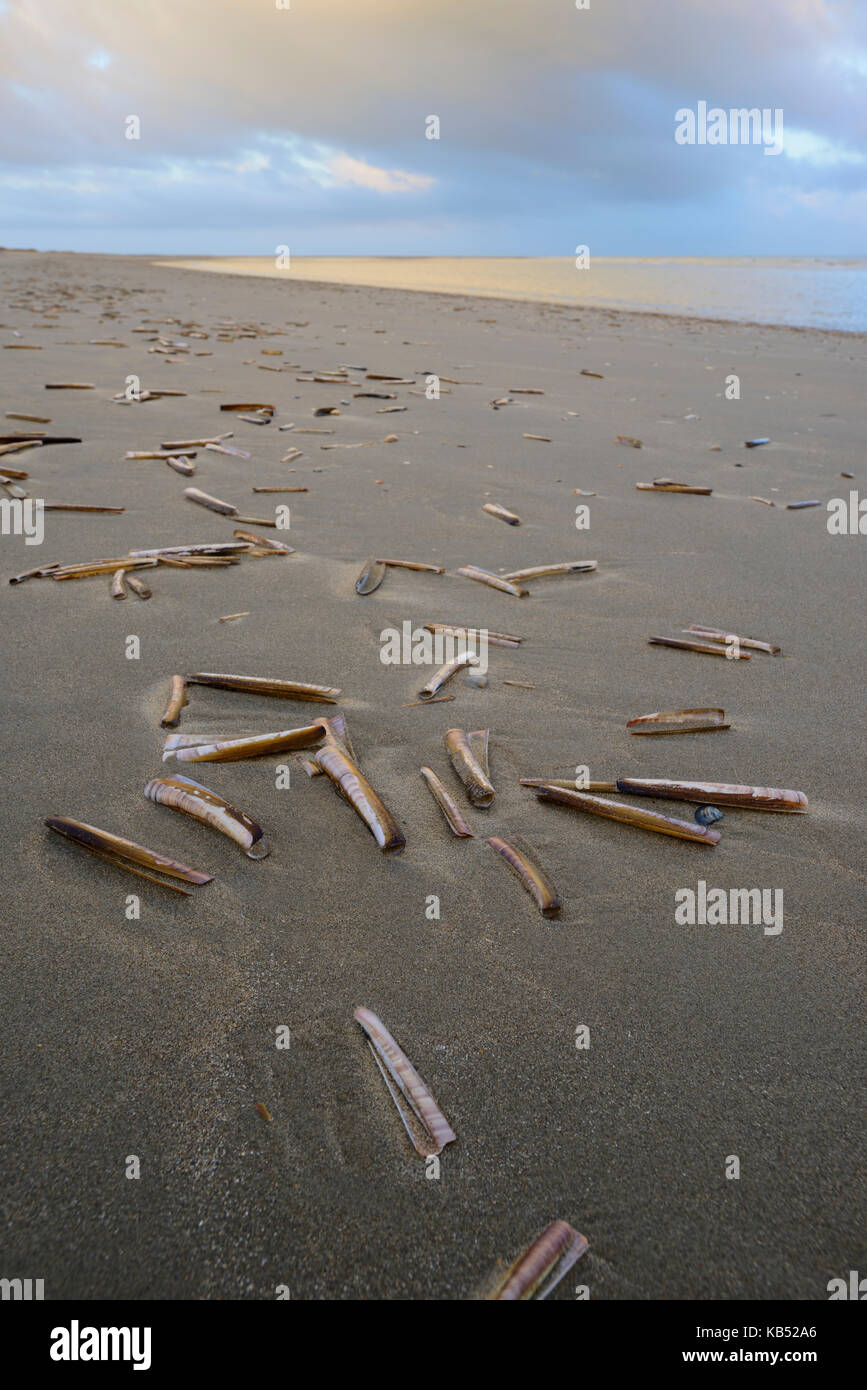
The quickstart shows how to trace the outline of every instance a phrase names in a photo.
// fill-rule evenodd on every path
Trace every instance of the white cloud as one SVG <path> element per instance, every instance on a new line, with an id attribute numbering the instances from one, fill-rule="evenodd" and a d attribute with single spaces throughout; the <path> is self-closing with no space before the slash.
<path id="1" fill-rule="evenodd" d="M 354 186 L 371 189 L 381 193 L 403 193 L 422 192 L 431 187 L 434 182 L 433 177 L 410 173 L 396 169 L 383 169 L 345 154 L 337 154 L 328 161 L 328 168 L 338 186 Z"/>
<path id="2" fill-rule="evenodd" d="M 784 141 L 784 154 L 794 160 L 802 160 L 819 167 L 832 167 L 838 165 L 859 165 L 865 163 L 865 157 L 856 151 L 850 149 L 841 143 L 835 142 L 808 130 L 793 129 L 790 127 L 785 130 Z"/>

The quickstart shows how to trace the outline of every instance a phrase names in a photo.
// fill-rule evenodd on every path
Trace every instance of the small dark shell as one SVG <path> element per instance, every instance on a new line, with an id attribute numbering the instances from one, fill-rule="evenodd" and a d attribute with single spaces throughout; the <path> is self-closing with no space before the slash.
<path id="1" fill-rule="evenodd" d="M 719 821 L 723 818 L 723 814 L 717 807 L 710 805 L 705 805 L 697 808 L 694 814 L 696 820 L 700 825 L 707 826 L 711 825 Z"/>

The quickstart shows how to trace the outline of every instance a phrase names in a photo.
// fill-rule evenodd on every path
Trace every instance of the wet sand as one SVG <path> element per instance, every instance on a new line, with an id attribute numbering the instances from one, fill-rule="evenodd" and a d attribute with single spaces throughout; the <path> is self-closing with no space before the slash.
<path id="1" fill-rule="evenodd" d="M 554 1296 L 614 1299 L 826 1298 L 827 1281 L 864 1265 L 858 1024 L 863 985 L 862 697 L 864 537 L 829 535 L 825 502 L 863 486 L 864 337 L 172 270 L 140 258 L 2 253 L 2 342 L 38 344 L 40 351 L 2 351 L 4 410 L 52 417 L 39 428 L 85 441 L 8 456 L 35 498 L 126 507 L 123 516 L 49 513 L 42 547 L 2 536 L 3 578 L 39 563 L 124 554 L 129 548 L 230 540 L 235 524 L 182 498 L 191 483 L 257 517 L 289 502 L 293 556 L 214 571 L 146 571 L 153 599 L 112 602 L 108 578 L 2 586 L 5 804 L 3 1274 L 46 1279 L 46 1298 L 272 1299 L 279 1284 L 301 1299 L 461 1299 L 477 1296 L 548 1221 L 562 1217 L 587 1236 L 591 1249 Z M 384 857 L 348 805 L 285 757 L 199 768 L 160 763 L 160 721 L 173 672 L 228 671 L 337 685 L 361 766 L 407 833 L 404 854 Z M 807 817 L 726 811 L 715 850 L 538 803 L 519 776 L 566 776 L 581 763 L 594 779 L 663 775 L 799 788 L 811 799 Z M 407 708 L 431 670 L 380 663 L 380 632 L 406 622 L 460 621 L 522 636 L 518 650 L 491 648 L 488 689 L 452 681 L 453 702 Z M 362 1003 L 380 1015 L 426 1080 L 458 1135 L 432 1181 L 409 1145 L 352 1013 Z M 42 828 L 49 813 L 84 819 L 216 874 L 185 900 L 79 852 Z M 194 775 L 261 821 L 274 852 L 259 864 L 209 829 L 144 799 L 143 785 L 163 767 Z M 784 930 L 675 924 L 676 891 L 707 885 L 784 890 Z M 250 732 L 301 725 L 328 708 L 196 688 L 179 731 Z M 491 729 L 492 807 L 471 811 L 448 765 L 442 735 L 452 726 Z M 646 645 L 697 620 L 779 643 L 784 656 L 731 661 Z M 535 845 L 564 900 L 558 919 L 545 921 L 484 837 L 517 832 Z M 467 562 L 497 571 L 574 558 L 598 559 L 597 573 L 536 582 L 522 601 L 454 575 Z M 625 721 L 655 709 L 723 705 L 731 730 L 671 738 L 631 738 Z M 230 430 L 251 461 L 201 451 L 188 481 L 159 461 L 124 461 L 124 451 Z M 344 363 L 398 376 L 458 378 L 436 402 L 353 375 L 354 387 L 295 381 Z M 369 598 L 353 591 L 363 560 L 382 553 L 446 566 L 444 577 L 395 569 Z M 454 840 L 418 773 L 432 765 L 468 812 L 477 838 Z M 126 406 L 111 403 L 128 376 L 187 395 Z M 713 488 L 712 497 L 646 494 L 634 485 L 661 475 Z M 274 402 L 274 422 L 259 428 L 218 410 L 228 400 Z M 137 326 L 190 345 L 169 362 Z M 509 528 L 480 510 L 490 500 L 518 512 L 523 525 Z M 545 390 L 495 411 L 488 403 L 526 385 Z M 320 444 L 381 441 L 394 432 L 397 443 L 325 452 Z M 92 381 L 93 391 L 45 391 L 46 381 Z M 253 486 L 308 486 L 296 497 L 252 493 Z M 363 389 L 394 389 L 396 402 L 354 399 Z M 724 399 L 728 374 L 740 375 L 741 400 Z M 578 503 L 590 505 L 590 530 L 574 528 Z M 124 916 L 129 893 L 141 896 L 141 920 Z M 290 789 L 275 786 L 277 763 L 291 765 Z M 334 435 L 277 433 L 290 422 Z M 784 504 L 810 497 L 823 507 L 789 512 Z M 739 1156 L 741 1178 L 725 1179 L 727 1156 Z M 140 659 L 125 658 L 127 636 L 140 637 Z M 590 1027 L 590 1050 L 574 1046 L 580 1024 Z M 141 1178 L 125 1177 L 128 1155 L 140 1158 Z M 646 803 L 689 819 L 692 807 Z"/>

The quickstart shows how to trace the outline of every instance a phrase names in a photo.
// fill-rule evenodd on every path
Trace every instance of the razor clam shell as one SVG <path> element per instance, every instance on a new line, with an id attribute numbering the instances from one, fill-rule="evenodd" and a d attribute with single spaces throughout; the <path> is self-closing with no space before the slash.
<path id="1" fill-rule="evenodd" d="M 315 721 L 322 731 L 324 744 L 337 747 L 351 762 L 358 762 L 349 737 L 345 718 L 340 712 L 329 718 L 323 717 Z M 308 777 L 312 778 L 325 775 L 323 771 L 316 763 L 313 756 L 302 753 L 295 753 L 295 760 L 303 769 Z"/>
<path id="2" fill-rule="evenodd" d="M 161 449 L 172 453 L 178 450 L 205 447 L 210 444 L 218 444 L 224 439 L 234 437 L 231 431 L 216 436 L 185 440 L 161 441 Z"/>
<path id="3" fill-rule="evenodd" d="M 508 510 L 499 504 L 493 503 L 483 504 L 482 510 L 498 519 L 500 519 L 510 525 L 515 526 L 520 524 L 520 517 L 516 514 Z"/>
<path id="4" fill-rule="evenodd" d="M 315 756 L 318 766 L 326 773 L 368 828 L 383 852 L 400 852 L 405 846 L 405 836 L 376 793 L 353 762 L 335 742 L 322 747 Z"/>
<path id="5" fill-rule="evenodd" d="M 54 563 L 45 566 L 32 569 L 10 578 L 8 582 L 13 585 L 19 584 L 34 578 L 48 577 L 55 569 L 59 568 L 59 563 Z"/>
<path id="6" fill-rule="evenodd" d="M 180 720 L 181 711 L 188 703 L 186 684 L 183 675 L 174 675 L 172 679 L 169 700 L 165 713 L 160 721 L 161 727 L 166 728 L 176 727 Z"/>
<path id="7" fill-rule="evenodd" d="M 259 824 L 243 812 L 203 785 L 183 776 L 153 778 L 145 785 L 144 794 L 149 800 L 186 814 L 214 828 L 238 843 L 251 859 L 262 859 L 270 853 L 270 847 Z"/>
<path id="8" fill-rule="evenodd" d="M 543 783 L 535 789 L 540 800 L 550 801 L 638 827 L 703 844 L 713 846 L 720 840 L 720 832 L 699 826 L 694 822 L 683 821 L 626 804 L 610 801 L 602 797 L 568 789 L 555 787 L 552 783 Z M 622 783 L 618 781 L 618 790 L 625 790 Z"/>
<path id="9" fill-rule="evenodd" d="M 774 655 L 780 654 L 781 649 L 778 645 L 751 638 L 741 637 L 723 630 L 698 624 L 691 624 L 683 631 L 711 641 L 724 642 L 730 641 L 732 637 L 737 636 L 737 640 L 740 646 Z"/>
<path id="10" fill-rule="evenodd" d="M 457 1137 L 421 1077 L 378 1017 L 365 1007 L 359 1007 L 354 1010 L 354 1017 L 361 1027 L 373 1052 L 409 1136 L 417 1152 L 424 1158 L 440 1154 L 448 1144 L 456 1141 Z M 428 1142 L 412 1130 L 395 1092 L 389 1081 L 389 1075 L 396 1084 L 428 1138 Z"/>
<path id="11" fill-rule="evenodd" d="M 618 791 L 627 793 L 674 799 L 700 804 L 710 803 L 763 811 L 803 814 L 808 811 L 808 798 L 798 790 L 698 781 L 685 781 L 665 779 L 621 778 L 617 780 Z"/>
<path id="12" fill-rule="evenodd" d="M 219 556 L 230 555 L 248 551 L 251 548 L 249 542 L 234 541 L 215 543 L 193 543 L 186 545 L 144 549 L 134 549 L 129 552 L 129 559 L 144 559 L 168 557 L 207 556 Z"/>
<path id="13" fill-rule="evenodd" d="M 541 1301 L 548 1295 L 589 1248 L 587 1239 L 565 1222 L 559 1220 L 550 1224 L 513 1265 L 492 1296 L 490 1301 L 527 1301 L 532 1299 L 548 1274 L 556 1272 L 551 1283 L 536 1297 Z"/>
<path id="14" fill-rule="evenodd" d="M 118 568 L 113 574 L 110 590 L 110 594 L 113 599 L 120 600 L 125 600 L 127 596 L 124 579 L 125 573 L 123 568 Z"/>
<path id="15" fill-rule="evenodd" d="M 170 734 L 166 736 L 163 747 L 162 761 L 165 761 L 172 757 L 176 749 L 201 745 L 210 741 L 215 742 L 214 735 L 188 734 Z"/>
<path id="16" fill-rule="evenodd" d="M 165 460 L 168 466 L 181 475 L 189 477 L 194 475 L 196 471 L 195 465 L 186 458 L 173 455 L 169 455 Z"/>
<path id="17" fill-rule="evenodd" d="M 383 561 L 372 558 L 365 563 L 355 585 L 356 592 L 360 595 L 366 596 L 378 589 L 386 575 L 386 566 Z"/>
<path id="18" fill-rule="evenodd" d="M 626 728 L 632 735 L 659 734 L 675 734 L 728 729 L 731 725 L 725 721 L 725 711 L 720 708 L 698 708 L 657 712 L 634 718 L 626 722 Z"/>
<path id="19" fill-rule="evenodd" d="M 158 563 L 168 567 L 185 569 L 211 567 L 215 568 L 232 566 L 240 563 L 236 555 L 214 556 L 186 555 L 182 558 L 175 556 L 165 556 L 159 557 Z M 263 553 L 255 550 L 251 547 L 246 553 L 252 556 Z"/>
<path id="20" fill-rule="evenodd" d="M 70 818 L 53 816 L 45 818 L 44 823 L 47 827 L 73 841 L 82 847 L 104 855 L 125 868 L 129 866 L 123 860 L 129 860 L 133 863 L 197 885 L 211 882 L 214 875 L 206 874 L 167 856 L 162 855 L 136 843 L 93 826 Z"/>
<path id="21" fill-rule="evenodd" d="M 149 600 L 152 596 L 152 590 L 139 578 L 132 574 L 126 574 L 125 578 L 125 582 L 128 588 L 132 590 L 141 600 Z"/>
<path id="22" fill-rule="evenodd" d="M 517 584 L 539 578 L 562 575 L 569 573 L 591 572 L 597 570 L 598 562 L 594 560 L 567 562 L 538 566 L 509 573 L 502 577 L 512 583 Z"/>
<path id="23" fill-rule="evenodd" d="M 0 477 L 0 485 L 9 497 L 21 500 L 26 499 L 31 495 L 23 488 L 19 485 L 12 482 L 8 476 L 4 475 Z"/>
<path id="24" fill-rule="evenodd" d="M 439 806 L 450 828 L 456 836 L 464 838 L 472 838 L 474 834 L 465 818 L 437 775 L 428 766 L 421 766 L 420 771 L 435 800 Z"/>
<path id="25" fill-rule="evenodd" d="M 294 553 L 294 548 L 272 539 L 259 536 L 255 533 L 238 528 L 234 530 L 233 534 L 240 539 L 248 541 L 257 548 L 264 548 L 282 554 Z"/>
<path id="26" fill-rule="evenodd" d="M 488 775 L 487 756 L 487 731 L 481 731 L 468 735 L 462 729 L 451 729 L 445 733 L 445 746 L 453 767 L 466 789 L 470 802 L 479 807 L 488 807 L 494 798 L 494 789 Z"/>
<path id="27" fill-rule="evenodd" d="M 519 598 L 528 596 L 528 591 L 521 589 L 516 585 L 500 577 L 472 566 L 463 566 L 456 571 L 457 575 L 483 583 L 498 590 Z"/>
<path id="28" fill-rule="evenodd" d="M 60 582 L 75 580 L 102 574 L 114 573 L 118 570 L 128 570 L 153 567 L 157 564 L 156 560 L 138 559 L 134 559 L 126 561 L 117 561 L 95 562 L 91 564 L 82 564 L 55 568 L 49 577 Z"/>
<path id="29" fill-rule="evenodd" d="M 196 488 L 191 487 L 184 489 L 184 496 L 189 500 L 197 503 L 217 513 L 236 517 L 238 510 L 236 506 L 225 502 Z"/>
<path id="30" fill-rule="evenodd" d="M 357 760 L 348 732 L 345 716 L 339 712 L 330 717 L 321 717 L 314 722 L 322 729 L 325 743 L 339 748 L 351 761 L 356 762 Z"/>
<path id="31" fill-rule="evenodd" d="M 540 777 L 532 778 L 522 778 L 518 779 L 521 786 L 538 787 L 543 785 L 570 790 L 578 790 L 593 793 L 617 792 L 617 782 L 589 781 L 582 787 L 576 787 L 576 779 L 560 779 Z"/>
<path id="32" fill-rule="evenodd" d="M 542 915 L 547 918 L 553 917 L 560 911 L 562 903 L 548 875 L 529 845 L 519 837 L 514 837 L 511 841 L 501 837 L 495 836 L 488 839 L 487 844 L 503 858 L 518 877 L 526 890 L 534 899 Z"/>
<path id="33" fill-rule="evenodd" d="M 479 658 L 471 652 L 467 651 L 444 664 L 418 693 L 420 699 L 430 699 L 459 671 L 465 667 L 479 664 Z"/>
<path id="34" fill-rule="evenodd" d="M 393 567 L 402 568 L 414 571 L 435 573 L 436 574 L 444 574 L 444 567 L 432 564 L 384 558 L 379 558 L 375 563 L 384 565 L 388 567 Z"/>
<path id="35" fill-rule="evenodd" d="M 174 756 L 181 761 L 229 762 L 270 755 L 315 746 L 322 738 L 322 732 L 318 724 L 237 739 L 201 742 L 194 745 L 178 743 L 173 745 Z"/>
<path id="36" fill-rule="evenodd" d="M 341 692 L 338 688 L 266 678 L 216 673 L 195 673 L 186 675 L 187 683 L 296 700 L 334 704 Z"/>
<path id="37" fill-rule="evenodd" d="M 522 639 L 518 637 L 489 631 L 489 630 L 437 622 L 431 622 L 424 625 L 425 629 L 434 633 L 440 632 L 464 639 L 475 644 L 484 633 L 488 645 L 499 645 L 513 648 L 518 646 Z"/>
<path id="38" fill-rule="evenodd" d="M 724 649 L 720 646 L 709 641 L 702 642 L 658 636 L 651 636 L 648 640 L 648 644 L 687 650 L 710 655 L 728 657 L 728 649 Z M 732 659 L 750 660 L 749 652 L 739 651 Z"/>
<path id="39" fill-rule="evenodd" d="M 661 480 L 648 483 L 636 483 L 636 490 L 702 495 L 712 495 L 712 488 L 676 483 L 666 480 Z"/>

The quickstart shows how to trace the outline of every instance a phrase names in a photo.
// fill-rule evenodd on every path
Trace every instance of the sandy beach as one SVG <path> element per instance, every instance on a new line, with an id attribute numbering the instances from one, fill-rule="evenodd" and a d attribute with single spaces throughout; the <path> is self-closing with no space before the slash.
<path id="1" fill-rule="evenodd" d="M 6 887 L 3 937 L 5 1272 L 46 1279 L 46 1298 L 273 1299 L 281 1285 L 296 1299 L 477 1299 L 550 1220 L 567 1220 L 591 1246 L 554 1297 L 604 1299 L 826 1299 L 828 1280 L 865 1266 L 858 1022 L 863 996 L 863 536 L 829 534 L 827 502 L 864 487 L 863 406 L 867 337 L 171 268 L 142 257 L 0 252 L 4 434 L 36 430 L 82 439 L 3 456 L 34 499 L 125 508 L 122 514 L 46 512 L 44 544 L 2 535 Z M 173 673 L 231 672 L 336 686 L 361 768 L 406 834 L 404 853 L 385 856 L 349 806 L 287 755 L 227 764 L 161 763 L 163 714 Z M 810 799 L 806 816 L 725 809 L 715 849 L 539 802 L 520 777 L 569 778 L 582 765 L 592 779 L 677 778 L 798 789 Z M 229 541 L 238 522 L 185 500 L 191 484 L 262 519 L 288 503 L 292 528 L 265 531 L 295 552 L 218 569 L 147 569 L 151 601 L 112 601 L 109 574 L 70 582 L 5 580 L 33 566 L 123 556 L 131 549 Z M 462 623 L 520 636 L 518 648 L 490 647 L 487 688 L 453 677 L 445 703 L 417 703 L 432 668 L 382 664 L 381 633 L 406 623 Z M 353 1013 L 358 1004 L 375 1011 L 407 1052 L 457 1133 L 434 1180 L 412 1150 Z M 186 899 L 81 852 L 43 827 L 46 815 L 74 816 L 215 875 Z M 147 779 L 175 770 L 199 779 L 263 825 L 273 853 L 255 864 L 225 837 L 144 797 Z M 233 736 L 299 726 L 332 708 L 195 686 L 177 731 Z M 675 893 L 698 885 L 783 891 L 784 928 L 678 924 Z M 493 805 L 473 809 L 447 761 L 445 731 L 489 729 Z M 696 622 L 780 645 L 782 654 L 733 661 L 647 644 Z M 517 833 L 538 851 L 563 901 L 547 921 L 485 839 Z M 672 737 L 631 737 L 625 722 L 652 711 L 722 706 L 730 729 Z M 495 572 L 594 558 L 597 570 L 534 582 L 522 600 L 455 574 L 468 563 Z M 199 449 L 193 478 L 124 453 L 226 432 L 249 459 Z M 470 819 L 475 839 L 454 838 L 418 772 L 432 766 Z M 445 567 L 442 575 L 393 568 L 370 596 L 354 591 L 364 561 L 384 555 Z M 270 424 L 246 423 L 220 404 L 272 402 Z M 710 496 L 637 490 L 659 476 L 713 490 Z M 146 390 L 186 393 L 123 405 L 114 400 L 134 375 Z M 695 806 L 648 799 L 646 807 L 691 820 Z M 512 527 L 482 511 L 490 501 L 519 514 Z M 349 366 L 349 382 L 299 381 Z M 140 919 L 126 918 L 127 895 L 140 896 Z"/>

